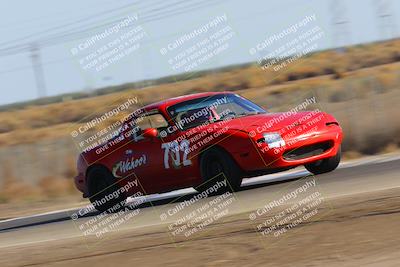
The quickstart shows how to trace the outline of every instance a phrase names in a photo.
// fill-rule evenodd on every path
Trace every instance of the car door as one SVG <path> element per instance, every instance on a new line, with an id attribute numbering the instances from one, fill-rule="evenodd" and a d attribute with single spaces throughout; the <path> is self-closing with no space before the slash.
<path id="1" fill-rule="evenodd" d="M 132 133 L 131 141 L 127 146 L 127 153 L 133 153 L 135 159 L 138 158 L 145 158 L 145 164 L 144 164 L 135 170 L 135 174 L 146 193 L 155 193 L 164 191 L 171 187 L 172 181 L 167 177 L 168 175 L 164 167 L 164 159 L 162 151 L 162 140 L 158 137 L 147 137 L 142 133 L 151 128 L 159 129 L 167 127 L 168 123 L 165 119 L 163 115 L 156 110 L 150 110 L 152 111 L 147 111 L 141 116 L 135 119 L 134 123 L 133 123 L 137 130 Z"/>
<path id="2" fill-rule="evenodd" d="M 151 120 L 156 120 L 155 116 L 162 116 L 156 111 L 146 112 L 138 117 L 134 117 L 131 121 L 126 123 L 123 131 L 124 143 L 116 149 L 108 159 L 110 168 L 114 176 L 118 179 L 122 179 L 126 182 L 138 179 L 138 187 L 135 191 L 140 191 L 144 194 L 156 193 L 164 190 L 168 185 L 168 181 L 164 179 L 163 156 L 161 152 L 161 140 L 157 136 L 152 137 L 144 135 L 145 130 L 153 127 Z"/>
<path id="3" fill-rule="evenodd" d="M 192 149 L 192 144 L 190 144 L 189 138 L 185 138 L 185 134 L 178 130 L 161 139 L 162 141 L 161 148 L 162 148 L 164 175 L 169 182 L 171 187 L 178 188 L 190 187 L 197 183 L 199 178 L 198 167 L 197 151 Z"/>

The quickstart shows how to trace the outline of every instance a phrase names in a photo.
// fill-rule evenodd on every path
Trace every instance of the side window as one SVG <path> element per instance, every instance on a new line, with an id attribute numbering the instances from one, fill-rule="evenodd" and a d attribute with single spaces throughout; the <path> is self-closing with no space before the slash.
<path id="1" fill-rule="evenodd" d="M 159 113 L 155 113 L 153 114 L 145 115 L 136 119 L 135 121 L 135 125 L 137 125 L 142 131 L 149 128 L 155 128 L 159 130 L 161 130 L 167 127 L 168 127 L 168 123 L 163 116 Z"/>

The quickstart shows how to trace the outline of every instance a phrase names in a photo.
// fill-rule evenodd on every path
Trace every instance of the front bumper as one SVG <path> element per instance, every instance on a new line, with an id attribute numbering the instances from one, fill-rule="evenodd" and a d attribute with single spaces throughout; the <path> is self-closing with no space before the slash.
<path id="1" fill-rule="evenodd" d="M 343 137 L 342 130 L 337 124 L 332 126 L 326 127 L 321 131 L 316 131 L 306 135 L 302 135 L 291 138 L 284 138 L 285 142 L 285 146 L 277 148 L 269 148 L 265 142 L 258 142 L 255 140 L 260 140 L 260 137 L 253 139 L 252 141 L 254 148 L 246 157 L 239 155 L 239 164 L 244 171 L 256 171 L 268 169 L 289 168 L 303 165 L 334 156 L 338 153 Z"/>

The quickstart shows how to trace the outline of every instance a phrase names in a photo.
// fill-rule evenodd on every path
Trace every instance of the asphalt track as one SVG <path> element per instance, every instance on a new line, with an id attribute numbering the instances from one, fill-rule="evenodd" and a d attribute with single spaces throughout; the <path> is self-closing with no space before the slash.
<path id="1" fill-rule="evenodd" d="M 338 169 L 333 172 L 313 177 L 305 169 L 299 169 L 294 171 L 248 179 L 243 182 L 241 191 L 234 194 L 237 201 L 229 207 L 229 215 L 244 213 L 250 214 L 267 203 L 307 181 L 315 180 L 320 191 L 325 199 L 330 201 L 334 207 L 336 198 L 361 193 L 400 187 L 400 158 L 397 154 L 383 157 L 372 157 L 352 162 L 347 162 L 340 165 Z M 87 223 L 98 215 L 95 211 L 72 220 L 71 215 L 76 213 L 80 209 L 71 209 L 21 218 L 16 218 L 0 221 L 0 248 L 21 246 L 74 238 L 87 238 L 79 229 L 80 225 Z M 165 194 L 150 196 L 144 199 L 144 203 L 139 206 L 140 212 L 117 227 L 114 231 L 133 231 L 146 228 L 159 227 L 173 223 L 176 218 L 168 217 L 163 220 L 159 216 L 165 214 L 185 200 L 192 199 L 195 190 L 187 189 Z M 218 196 L 202 199 L 193 205 L 183 210 L 181 214 L 188 214 L 192 211 L 206 202 Z M 138 200 L 130 199 L 131 203 Z M 139 210 L 131 209 L 132 213 Z"/>

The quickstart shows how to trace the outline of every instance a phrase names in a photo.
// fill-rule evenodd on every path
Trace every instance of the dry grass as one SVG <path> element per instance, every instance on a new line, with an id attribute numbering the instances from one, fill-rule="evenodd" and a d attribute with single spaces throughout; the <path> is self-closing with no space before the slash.
<path id="1" fill-rule="evenodd" d="M 74 193 L 76 190 L 71 179 L 68 179 L 63 177 L 45 176 L 39 182 L 38 186 L 45 197 L 49 198 L 60 197 Z"/>
<path id="2" fill-rule="evenodd" d="M 64 176 L 48 176 L 42 177 L 38 183 L 33 184 L 22 181 L 19 177 L 17 177 L 7 161 L 2 162 L 2 166 L 3 173 L 1 173 L 2 181 L 0 196 L 0 204 L 2 203 L 28 201 L 42 201 L 47 199 L 60 198 L 70 195 L 80 195 L 75 188 L 72 178 L 75 173 L 75 164 L 70 157 L 66 159 L 66 164 L 69 164 Z"/>
<path id="3" fill-rule="evenodd" d="M 68 179 L 63 177 L 45 176 L 35 185 L 31 185 L 20 181 L 16 181 L 12 183 L 4 185 L 3 186 L 0 192 L 0 204 L 3 203 L 33 201 L 35 202 L 58 198 L 62 198 L 66 196 L 74 196 L 80 197 L 81 195 L 74 186 L 72 179 Z"/>
<path id="4" fill-rule="evenodd" d="M 29 106 L 16 110 L 0 112 L 0 147 L 49 140 L 71 139 L 69 133 L 80 125 L 126 101 L 129 97 L 138 96 L 139 103 L 135 108 L 160 100 L 190 93 L 228 90 L 237 92 L 272 111 L 282 111 L 287 110 L 302 102 L 306 97 L 317 96 L 319 107 L 337 117 L 346 133 L 343 145 L 346 157 L 353 158 L 365 154 L 372 154 L 396 150 L 400 145 L 400 119 L 398 115 L 400 74 L 400 39 L 389 42 L 353 47 L 345 54 L 340 54 L 333 51 L 320 52 L 299 60 L 296 64 L 278 72 L 264 71 L 258 66 L 250 66 L 207 75 L 203 77 L 139 89 L 132 89 L 100 96 L 39 106 Z M 18 199 L 41 199 L 76 193 L 71 178 L 75 173 L 75 157 L 66 157 L 65 161 L 66 169 L 60 176 L 46 175 L 35 185 L 29 185 L 20 181 L 10 170 L 3 171 L 3 185 L 0 194 L 0 202 L 11 201 Z M 7 165 L 6 161 L 1 164 Z"/>
<path id="5" fill-rule="evenodd" d="M 138 96 L 140 106 L 171 97 L 191 93 L 213 91 L 235 90 L 252 100 L 269 109 L 279 107 L 283 110 L 290 107 L 298 101 L 299 97 L 311 94 L 323 87 L 323 101 L 331 103 L 340 103 L 361 98 L 373 98 L 377 94 L 383 94 L 398 89 L 400 78 L 400 63 L 395 63 L 346 72 L 344 78 L 338 79 L 333 79 L 335 74 L 314 77 L 306 79 L 296 80 L 268 86 L 264 79 L 266 75 L 259 67 L 250 67 L 244 70 L 233 70 L 229 72 L 216 74 L 211 77 L 199 78 L 191 80 L 156 86 L 138 90 L 111 94 L 97 97 L 41 106 L 34 106 L 16 111 L 0 112 L 0 146 L 5 146 L 24 143 L 34 143 L 40 140 L 46 140 L 64 138 L 69 138 L 69 133 L 78 126 L 122 103 L 129 97 Z M 283 73 L 278 77 L 284 77 Z"/>
<path id="6" fill-rule="evenodd" d="M 374 75 L 384 88 L 391 88 L 398 85 L 400 79 L 398 75 L 393 75 L 392 65 L 388 64 L 400 61 L 400 39 L 388 42 L 353 47 L 345 54 L 337 53 L 333 51 L 320 52 L 301 59 L 288 67 L 277 72 L 269 70 L 265 71 L 257 66 L 253 66 L 221 72 L 203 77 L 166 84 L 159 85 L 141 90 L 130 88 L 126 91 L 85 99 L 75 100 L 41 106 L 29 106 L 19 110 L 0 113 L 0 134 L 23 129 L 29 130 L 64 124 L 76 123 L 90 120 L 94 115 L 107 111 L 123 101 L 129 96 L 134 94 L 138 96 L 142 105 L 170 97 L 190 93 L 209 91 L 222 91 L 227 90 L 234 91 L 276 85 L 290 84 L 294 81 L 300 85 L 304 79 L 316 77 L 315 84 L 325 86 L 326 81 L 318 79 L 324 75 L 329 75 L 328 83 L 332 83 L 332 78 L 336 79 L 348 76 L 356 77 L 364 74 L 361 70 L 386 64 L 383 69 L 374 68 Z M 340 96 L 333 96 L 333 100 L 340 101 Z"/>
<path id="7" fill-rule="evenodd" d="M 2 168 L 3 172 L 2 175 L 3 179 L 2 180 L 2 190 L 0 194 L 0 202 L 7 202 L 14 199 L 18 199 L 29 200 L 37 198 L 40 194 L 40 191 L 36 188 L 32 186 L 22 182 L 15 176 L 13 171 L 10 166 L 10 164 L 6 161 L 2 161 Z"/>

